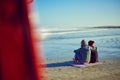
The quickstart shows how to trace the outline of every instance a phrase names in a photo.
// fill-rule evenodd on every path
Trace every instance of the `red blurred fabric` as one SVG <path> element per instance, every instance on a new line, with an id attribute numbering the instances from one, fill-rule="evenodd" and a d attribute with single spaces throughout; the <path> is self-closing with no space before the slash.
<path id="1" fill-rule="evenodd" d="M 42 54 L 41 56 L 39 52 L 38 54 L 34 43 L 35 41 L 32 34 L 32 29 L 31 31 L 32 24 L 29 23 L 28 14 L 28 3 L 24 0 L 0 0 L 0 80 L 45 80 L 45 76 L 44 72 L 45 70 L 44 65 L 42 66 L 40 66 L 40 64 L 45 62 L 44 61 L 42 57 Z M 39 53 L 39 58 L 38 56 Z"/>

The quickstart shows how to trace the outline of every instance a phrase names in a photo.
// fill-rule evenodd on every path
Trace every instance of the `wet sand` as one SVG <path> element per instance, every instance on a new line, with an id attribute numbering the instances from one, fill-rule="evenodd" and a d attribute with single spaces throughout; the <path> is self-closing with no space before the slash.
<path id="1" fill-rule="evenodd" d="M 108 59 L 102 60 L 100 61 L 105 61 L 105 63 L 103 64 L 91 66 L 86 67 L 82 68 L 80 68 L 72 67 L 71 65 L 73 62 L 72 61 L 68 59 L 56 60 L 52 60 L 46 61 L 46 66 L 47 80 L 120 80 L 120 59 L 118 58 L 114 59 Z"/>

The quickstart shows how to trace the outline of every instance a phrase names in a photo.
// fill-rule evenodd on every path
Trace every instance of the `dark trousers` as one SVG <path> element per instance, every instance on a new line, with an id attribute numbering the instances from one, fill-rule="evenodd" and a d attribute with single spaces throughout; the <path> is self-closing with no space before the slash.
<path id="1" fill-rule="evenodd" d="M 98 53 L 96 52 L 91 52 L 91 56 L 90 63 L 93 63 L 98 62 Z"/>

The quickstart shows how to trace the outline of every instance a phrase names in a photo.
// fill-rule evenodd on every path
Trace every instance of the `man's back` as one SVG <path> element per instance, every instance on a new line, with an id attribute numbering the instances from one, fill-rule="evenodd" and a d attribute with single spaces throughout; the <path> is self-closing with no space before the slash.
<path id="1" fill-rule="evenodd" d="M 80 48 L 76 50 L 74 50 L 74 51 L 77 56 L 77 58 L 80 63 L 84 63 L 86 60 L 89 49 L 89 46 L 84 46 Z"/>

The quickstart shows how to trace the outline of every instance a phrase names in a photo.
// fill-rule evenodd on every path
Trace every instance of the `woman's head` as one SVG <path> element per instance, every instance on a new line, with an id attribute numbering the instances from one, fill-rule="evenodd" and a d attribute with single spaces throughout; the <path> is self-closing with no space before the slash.
<path id="1" fill-rule="evenodd" d="M 91 39 L 88 43 L 89 46 L 92 46 L 94 43 L 93 39 L 92 41 Z"/>
<path id="2" fill-rule="evenodd" d="M 88 45 L 87 44 L 85 40 L 82 40 L 81 43 L 81 47 L 84 46 Z"/>

